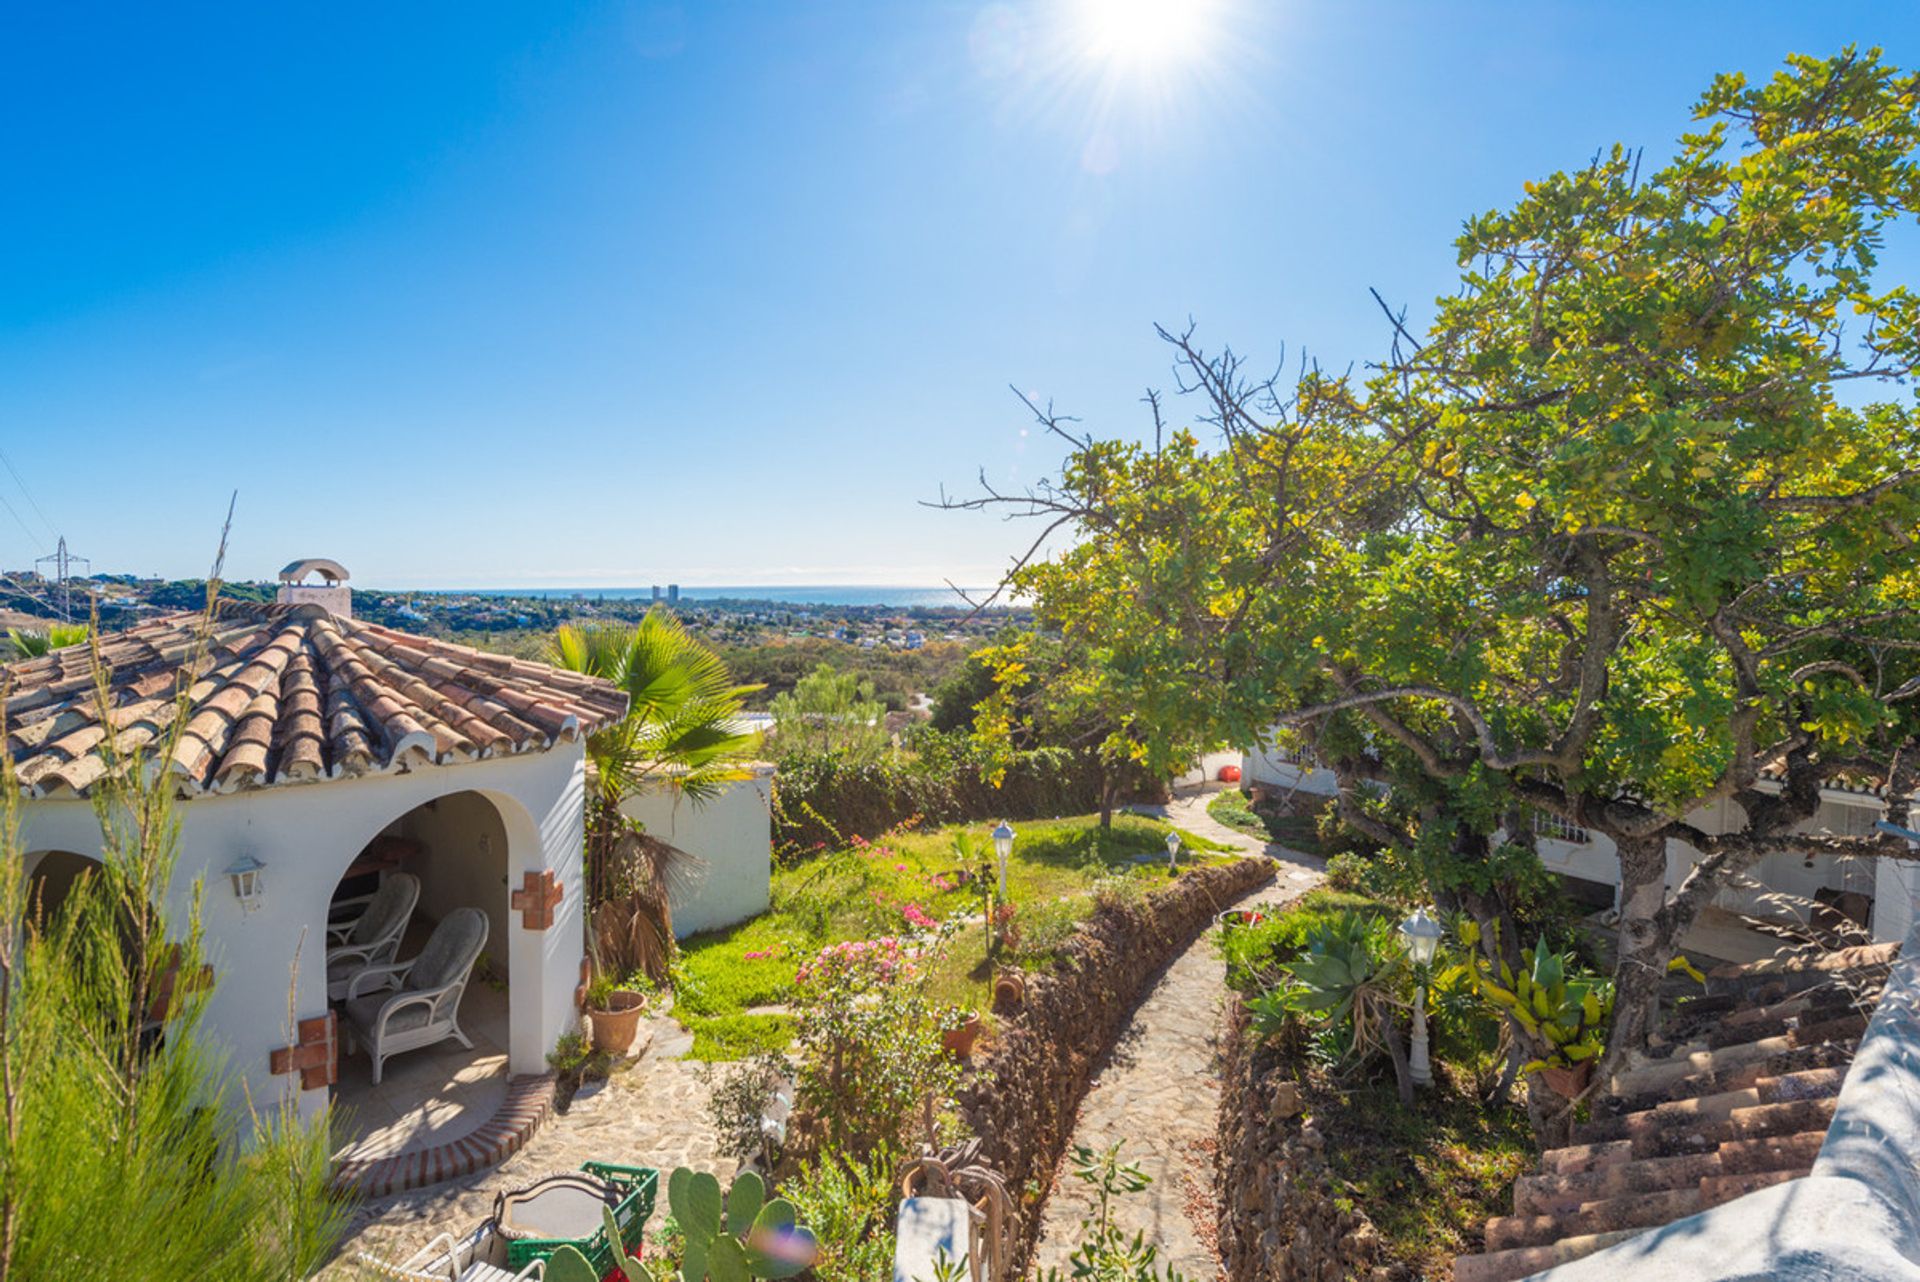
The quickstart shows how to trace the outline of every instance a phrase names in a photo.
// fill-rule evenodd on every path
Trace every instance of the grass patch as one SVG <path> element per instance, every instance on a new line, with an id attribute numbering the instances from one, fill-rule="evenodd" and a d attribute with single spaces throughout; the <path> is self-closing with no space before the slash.
<path id="1" fill-rule="evenodd" d="M 915 916 L 935 921 L 979 916 L 982 904 L 976 879 L 992 857 L 984 825 L 975 824 L 892 836 L 774 870 L 769 911 L 752 921 L 683 939 L 675 977 L 675 1015 L 696 1034 L 693 1058 L 733 1058 L 720 1052 L 751 1037 L 772 1038 L 783 1016 L 745 1016 L 748 1008 L 788 1002 L 797 968 L 821 948 L 841 941 L 907 933 Z M 1094 911 L 1098 886 L 1111 883 L 1115 893 L 1145 893 L 1166 882 L 1165 822 L 1123 813 L 1104 834 L 1092 816 L 1022 825 L 1008 869 L 1009 892 L 1022 940 L 1016 959 L 1026 966 L 1043 965 L 1077 925 Z M 935 962 L 932 989 L 940 1001 L 985 1010 L 991 976 L 983 925 L 976 921 L 962 928 Z M 1224 846 L 1183 831 L 1183 867 L 1225 862 Z M 977 851 L 964 862 L 954 842 L 961 835 L 977 839 Z M 762 1021 L 749 1027 L 721 1021 Z"/>
<path id="2" fill-rule="evenodd" d="M 749 1014 L 741 1013 L 707 1017 L 695 1016 L 684 1021 L 694 1035 L 694 1043 L 686 1058 L 706 1062 L 744 1059 L 765 1050 L 785 1048 L 792 1040 L 795 1020 L 792 1016 L 781 1014 Z"/>
<path id="3" fill-rule="evenodd" d="M 1325 854 L 1319 829 L 1317 812 L 1298 811 L 1286 814 L 1261 813 L 1253 808 L 1246 795 L 1235 788 L 1219 793 L 1207 806 L 1208 815 L 1224 825 L 1302 853 L 1319 856 Z"/>
<path id="4" fill-rule="evenodd" d="M 1380 1232 L 1392 1260 L 1411 1267 L 1413 1276 L 1448 1277 L 1453 1256 L 1484 1249 L 1481 1233 L 1487 1218 L 1510 1213 L 1514 1179 L 1529 1169 L 1536 1156 L 1524 1110 L 1510 1105 L 1488 1105 L 1475 1095 L 1471 1076 L 1436 1064 L 1436 1085 L 1418 1096 L 1414 1109 L 1403 1109 L 1389 1080 L 1346 1091 L 1313 1088 L 1306 1095 L 1317 1122 L 1328 1139 L 1326 1154 L 1331 1169 Z"/>

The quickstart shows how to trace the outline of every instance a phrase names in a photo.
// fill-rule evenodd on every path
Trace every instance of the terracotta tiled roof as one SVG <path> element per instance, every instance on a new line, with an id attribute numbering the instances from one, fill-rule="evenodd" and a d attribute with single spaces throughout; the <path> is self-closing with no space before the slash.
<path id="1" fill-rule="evenodd" d="M 618 719 L 628 707 L 625 694 L 605 681 L 331 614 L 315 605 L 224 604 L 209 635 L 203 638 L 199 612 L 166 615 L 99 640 L 107 673 L 107 716 L 121 751 L 143 748 L 165 733 L 181 686 L 189 685 L 187 725 L 169 764 L 184 795 L 362 775 L 541 750 Z M 6 666 L 5 730 L 19 779 L 32 796 L 82 796 L 106 772 L 106 735 L 86 645 Z"/>
<path id="2" fill-rule="evenodd" d="M 1515 1182 L 1513 1214 L 1488 1221 L 1485 1253 L 1455 1259 L 1454 1282 L 1513 1282 L 1764 1187 L 1808 1174 L 1825 1138 L 1839 1089 L 1899 946 L 1891 944 L 1845 949 L 1810 960 L 1777 960 L 1719 968 L 1709 975 L 1709 995 L 1684 1003 L 1668 1016 L 1661 1041 L 1613 1080 L 1611 1092 L 1596 1101 L 1591 1120 L 1576 1127 L 1572 1146 L 1546 1152 L 1537 1172 Z"/>

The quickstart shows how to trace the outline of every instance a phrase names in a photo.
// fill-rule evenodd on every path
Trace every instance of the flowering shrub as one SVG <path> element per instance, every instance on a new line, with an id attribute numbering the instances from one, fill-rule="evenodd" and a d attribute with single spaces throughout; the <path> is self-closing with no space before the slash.
<path id="1" fill-rule="evenodd" d="M 860 1156 L 885 1143 L 903 1146 L 927 1099 L 946 1097 L 958 1082 L 958 1069 L 942 1047 L 943 1013 L 929 995 L 921 954 L 896 937 L 838 943 L 823 949 L 797 972 L 798 1103 L 818 1120 L 822 1139 L 830 1149 Z"/>
<path id="2" fill-rule="evenodd" d="M 918 929 L 929 930 L 937 928 L 938 922 L 916 903 L 910 903 L 902 910 L 903 916 L 908 923 Z"/>

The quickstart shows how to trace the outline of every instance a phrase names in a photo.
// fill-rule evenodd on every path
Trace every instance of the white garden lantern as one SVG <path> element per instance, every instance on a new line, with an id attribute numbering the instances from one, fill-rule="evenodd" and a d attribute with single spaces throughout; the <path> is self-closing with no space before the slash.
<path id="1" fill-rule="evenodd" d="M 1398 927 L 1410 958 L 1417 966 L 1424 967 L 1433 963 L 1444 929 L 1420 907 Z M 1408 1071 L 1415 1085 L 1426 1086 L 1432 1084 L 1424 982 L 1416 982 L 1415 1004 Z"/>
<path id="2" fill-rule="evenodd" d="M 992 831 L 991 836 L 998 862 L 999 878 L 999 894 L 1001 902 L 1005 902 L 1008 896 L 1007 881 L 1007 868 L 1016 834 L 1009 824 L 1003 821 Z"/>
<path id="3" fill-rule="evenodd" d="M 1169 857 L 1169 869 L 1171 874 L 1177 866 L 1177 861 L 1182 845 L 1179 833 L 1171 829 L 1166 836 L 1166 845 Z"/>
<path id="4" fill-rule="evenodd" d="M 251 913 L 257 909 L 264 895 L 264 864 L 249 853 L 241 856 L 223 870 L 228 877 L 235 895 L 245 912 Z"/>

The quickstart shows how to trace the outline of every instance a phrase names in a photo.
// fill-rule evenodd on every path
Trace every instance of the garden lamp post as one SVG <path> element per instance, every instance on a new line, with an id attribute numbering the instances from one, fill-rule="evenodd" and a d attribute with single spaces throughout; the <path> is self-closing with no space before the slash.
<path id="1" fill-rule="evenodd" d="M 1417 967 L 1423 970 L 1434 960 L 1443 931 L 1439 923 L 1433 920 L 1422 906 L 1399 927 L 1410 958 Z M 1424 979 L 1417 973 L 1409 1069 L 1412 1081 L 1419 1086 L 1430 1086 L 1433 1079 L 1430 1065 Z"/>
<path id="2" fill-rule="evenodd" d="M 1015 837 L 1015 831 L 1003 820 L 991 833 L 994 849 L 998 860 L 1000 901 L 1005 902 L 1007 898 L 1007 868 Z"/>
<path id="3" fill-rule="evenodd" d="M 1177 830 L 1169 830 L 1166 839 L 1166 845 L 1169 856 L 1169 874 L 1172 875 L 1176 871 L 1177 860 L 1181 847 L 1181 840 Z"/>

